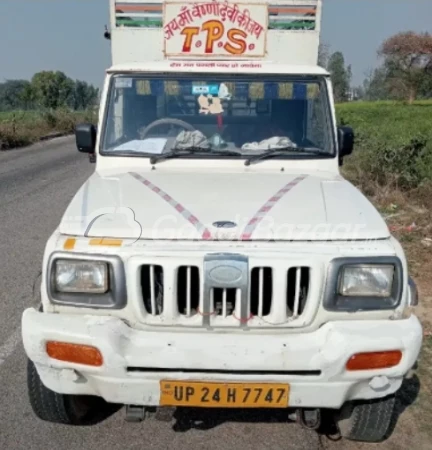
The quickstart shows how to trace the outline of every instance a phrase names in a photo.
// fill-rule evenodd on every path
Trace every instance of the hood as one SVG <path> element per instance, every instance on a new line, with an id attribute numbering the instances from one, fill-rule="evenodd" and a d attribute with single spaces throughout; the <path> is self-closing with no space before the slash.
<path id="1" fill-rule="evenodd" d="M 165 172 L 161 171 L 129 172 L 111 176 L 103 176 L 95 172 L 77 193 L 67 209 L 60 225 L 60 232 L 69 235 L 96 237 L 113 237 L 127 239 L 235 240 L 261 240 L 272 241 L 377 239 L 388 238 L 390 234 L 385 221 L 369 201 L 351 184 L 338 175 L 327 177 L 321 174 L 279 173 L 213 173 Z"/>

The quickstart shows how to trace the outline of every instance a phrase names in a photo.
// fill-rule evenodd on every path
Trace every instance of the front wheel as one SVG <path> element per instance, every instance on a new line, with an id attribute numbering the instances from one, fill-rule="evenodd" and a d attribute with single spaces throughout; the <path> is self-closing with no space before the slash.
<path id="1" fill-rule="evenodd" d="M 343 437 L 350 440 L 377 443 L 381 442 L 389 437 L 395 406 L 395 395 L 390 396 L 382 399 L 358 402 L 347 402 L 338 413 L 336 420 L 340 432 Z"/>
<path id="2" fill-rule="evenodd" d="M 104 408 L 105 402 L 102 398 L 98 397 L 78 395 L 67 395 L 57 393 L 47 388 L 42 382 L 32 361 L 28 359 L 27 372 L 27 377 L 28 393 L 31 406 L 34 412 L 38 418 L 44 421 L 69 425 L 90 425 L 97 422 L 97 418 Z"/>

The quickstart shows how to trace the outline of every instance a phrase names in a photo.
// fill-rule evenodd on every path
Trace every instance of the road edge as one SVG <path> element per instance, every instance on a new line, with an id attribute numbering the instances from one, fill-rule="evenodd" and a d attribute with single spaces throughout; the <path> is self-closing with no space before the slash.
<path id="1" fill-rule="evenodd" d="M 39 142 L 47 141 L 48 140 L 55 139 L 61 137 L 73 136 L 73 133 L 69 132 L 55 132 L 41 137 L 35 142 L 32 144 Z"/>
<path id="2" fill-rule="evenodd" d="M 27 149 L 31 147 L 40 143 L 44 143 L 49 142 L 56 139 L 64 137 L 70 137 L 74 136 L 74 133 L 69 131 L 70 132 L 54 132 L 40 137 L 34 141 L 25 145 L 23 145 L 7 148 L 3 148 L 5 149 L 0 148 L 0 153 L 6 153 L 15 151 L 20 150 Z"/>

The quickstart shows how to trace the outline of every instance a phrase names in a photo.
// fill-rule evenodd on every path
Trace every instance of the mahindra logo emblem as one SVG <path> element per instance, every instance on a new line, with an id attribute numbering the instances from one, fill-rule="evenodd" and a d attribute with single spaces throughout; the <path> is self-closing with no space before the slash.
<path id="1" fill-rule="evenodd" d="M 237 226 L 237 224 L 233 222 L 229 221 L 218 221 L 213 223 L 213 226 L 217 228 L 233 228 Z"/>

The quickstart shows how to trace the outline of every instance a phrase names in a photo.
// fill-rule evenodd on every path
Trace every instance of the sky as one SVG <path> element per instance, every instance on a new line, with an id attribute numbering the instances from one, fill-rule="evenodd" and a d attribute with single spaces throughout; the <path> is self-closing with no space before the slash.
<path id="1" fill-rule="evenodd" d="M 110 43 L 103 38 L 104 26 L 109 23 L 109 0 L 0 0 L 0 81 L 7 79 L 29 79 L 36 72 L 43 70 L 61 70 L 72 78 L 85 80 L 98 86 L 102 85 L 105 70 L 110 64 Z M 388 37 L 400 31 L 432 31 L 432 0 L 324 0 L 322 31 L 322 41 L 330 46 L 330 51 L 342 51 L 353 70 L 353 84 L 360 84 L 368 71 L 379 63 L 376 52 L 381 42 Z"/>

